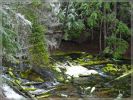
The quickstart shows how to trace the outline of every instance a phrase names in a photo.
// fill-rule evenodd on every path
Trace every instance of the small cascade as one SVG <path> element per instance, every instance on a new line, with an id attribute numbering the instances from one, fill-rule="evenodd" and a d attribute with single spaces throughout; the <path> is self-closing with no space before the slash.
<path id="1" fill-rule="evenodd" d="M 3 84 L 3 87 L 2 88 L 4 92 L 4 96 L 5 95 L 7 99 L 14 100 L 23 100 L 27 98 L 25 98 L 21 95 L 20 95 L 13 90 L 8 84 Z"/>
<path id="2" fill-rule="evenodd" d="M 26 100 L 26 99 L 23 95 L 19 93 L 12 87 L 10 87 L 12 86 L 8 84 L 7 80 L 10 81 L 12 81 L 12 79 L 5 74 L 2 75 L 1 73 L 0 78 L 0 100 Z M 1 68 L 5 68 L 2 66 L 0 66 Z"/>

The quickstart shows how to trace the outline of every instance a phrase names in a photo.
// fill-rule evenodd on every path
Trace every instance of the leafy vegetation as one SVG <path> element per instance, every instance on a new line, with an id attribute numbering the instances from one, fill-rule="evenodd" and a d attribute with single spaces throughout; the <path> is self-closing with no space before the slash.
<path id="1" fill-rule="evenodd" d="M 7 10 L 1 9 L 0 8 L 0 12 L 1 18 L 0 23 L 2 23 L 2 26 L 0 26 L 0 31 L 2 35 L 1 34 L 0 40 L 3 44 L 2 46 L 2 50 L 3 60 L 5 61 L 12 62 L 16 62 L 17 60 L 15 57 L 15 55 L 17 51 L 19 48 L 20 47 L 18 42 L 16 42 L 16 39 L 18 34 L 16 30 L 15 29 L 15 24 L 16 24 L 18 23 L 13 21 L 14 15 L 13 13 L 9 11 L 11 13 L 7 13 Z"/>
<path id="2" fill-rule="evenodd" d="M 29 41 L 32 46 L 33 44 L 33 47 L 30 47 L 29 50 L 31 54 L 31 61 L 36 65 L 41 65 L 41 63 L 44 67 L 44 65 L 49 63 L 48 53 L 45 42 L 44 37 L 44 28 L 40 25 L 38 25 L 34 26 L 33 24 L 33 26 L 32 35 L 31 33 L 29 40 L 31 41 Z"/>
<path id="3" fill-rule="evenodd" d="M 59 17 L 61 22 L 65 21 L 66 22 L 65 29 L 65 37 L 66 37 L 71 40 L 73 40 L 80 37 L 83 34 L 90 34 L 91 32 L 92 40 L 95 33 L 99 38 L 99 46 L 100 50 L 103 43 L 104 46 L 105 52 L 103 53 L 110 53 L 105 51 L 109 51 L 113 51 L 112 54 L 114 58 L 121 58 L 122 54 L 124 54 L 128 47 L 127 39 L 123 38 L 123 37 L 127 35 L 128 37 L 129 38 L 131 34 L 130 29 L 127 24 L 129 24 L 124 22 L 124 19 L 116 16 L 122 16 L 120 15 L 123 14 L 121 8 L 125 7 L 126 5 L 126 10 L 129 18 L 130 14 L 129 15 L 130 8 L 130 4 L 129 3 L 125 3 L 125 5 L 124 5 L 120 3 L 104 2 L 87 2 L 83 3 L 75 2 L 71 2 L 66 6 L 68 6 L 68 10 L 66 12 L 65 6 L 63 6 L 59 14 Z M 100 31 L 99 34 L 92 31 L 98 30 Z M 101 42 L 102 37 L 101 37 L 103 34 L 104 42 L 104 43 Z M 119 8 L 115 10 L 116 5 L 118 5 Z M 67 12 L 67 16 L 65 18 L 65 16 Z M 117 14 L 116 10 L 118 11 L 118 15 Z M 90 35 L 86 35 L 87 37 Z M 83 32 L 86 31 L 88 32 Z M 118 47 L 117 49 L 115 48 Z M 127 9 L 128 7 L 129 9 Z M 102 30 L 103 28 L 103 32 Z M 113 45 L 113 49 L 112 47 Z"/>
<path id="4" fill-rule="evenodd" d="M 42 25 L 38 22 L 37 23 L 39 15 L 36 15 L 38 14 L 34 11 L 37 10 L 39 5 L 40 6 L 42 5 L 39 2 L 33 1 L 34 2 L 30 5 L 28 6 L 32 7 L 30 9 L 26 7 L 25 9 L 20 9 L 26 16 L 28 20 L 32 22 L 32 25 L 31 34 L 29 34 L 28 38 L 30 46 L 29 48 L 30 56 L 31 59 L 30 60 L 33 65 L 44 67 L 49 63 L 49 58 L 48 49 L 45 38 L 45 34 L 47 30 L 46 26 Z M 31 9 L 34 8 L 35 10 Z"/>

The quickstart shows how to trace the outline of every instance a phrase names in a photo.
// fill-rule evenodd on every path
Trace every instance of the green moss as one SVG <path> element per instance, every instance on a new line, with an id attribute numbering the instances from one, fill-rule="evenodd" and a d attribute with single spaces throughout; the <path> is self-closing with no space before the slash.
<path id="1" fill-rule="evenodd" d="M 117 66 L 113 64 L 108 64 L 103 68 L 102 69 L 103 72 L 107 72 L 111 74 L 116 74 L 118 71 L 119 70 Z"/>
<path id="2" fill-rule="evenodd" d="M 22 72 L 20 74 L 21 78 L 26 78 L 26 80 L 31 73 L 32 73 L 31 70 L 26 70 L 28 71 Z"/>
<path id="3" fill-rule="evenodd" d="M 79 60 L 75 62 L 78 62 L 81 66 L 85 66 L 96 65 L 108 63 L 108 61 L 104 60 L 100 61 L 98 60 L 94 61 L 96 60 L 93 61 L 93 60 L 85 62 L 81 60 L 82 61 Z"/>
<path id="4" fill-rule="evenodd" d="M 8 73 L 12 78 L 16 78 L 14 74 L 13 75 L 13 70 L 10 66 L 8 69 Z"/>
<path id="5" fill-rule="evenodd" d="M 45 34 L 47 30 L 47 27 L 39 23 L 38 22 L 39 17 L 40 17 L 37 12 L 37 10 L 41 9 L 40 7 L 46 8 L 44 7 L 46 6 L 40 3 L 42 1 L 38 0 L 40 1 L 36 0 L 33 0 L 33 2 L 27 6 L 22 7 L 24 6 L 22 6 L 20 9 L 21 13 L 23 13 L 28 20 L 32 22 L 32 27 L 31 31 L 32 31 L 30 35 L 28 37 L 29 45 L 33 45 L 29 48 L 30 57 L 30 59 L 31 57 L 30 62 L 33 62 L 33 64 L 39 67 L 41 67 L 40 65 L 44 66 L 43 67 L 49 64 L 49 56 L 48 49 L 45 38 Z"/>
<path id="6" fill-rule="evenodd" d="M 85 54 L 85 52 L 77 51 L 72 51 L 66 52 L 58 50 L 57 50 L 51 55 L 54 56 L 59 56 L 64 55 L 77 54 L 83 54 L 81 55 Z"/>
<path id="7" fill-rule="evenodd" d="M 23 78 L 33 81 L 40 82 L 44 82 L 44 80 L 45 79 L 41 78 L 41 76 L 36 73 L 32 70 L 28 70 L 24 72 L 21 72 L 20 74 L 21 78 Z"/>
<path id="8" fill-rule="evenodd" d="M 49 93 L 45 94 L 43 94 L 39 96 L 37 96 L 37 99 L 42 100 L 44 98 L 46 98 L 52 95 Z"/>
<path id="9" fill-rule="evenodd" d="M 56 77 L 57 81 L 62 82 L 66 81 L 65 80 L 63 75 L 62 72 L 58 71 L 57 69 L 53 68 L 52 71 L 53 69 L 54 74 Z"/>
<path id="10" fill-rule="evenodd" d="M 28 91 L 34 91 L 38 89 L 34 88 L 31 88 L 23 87 L 23 90 Z"/>
<path id="11" fill-rule="evenodd" d="M 92 55 L 88 55 L 88 56 L 85 57 L 91 59 L 94 57 Z"/>
<path id="12" fill-rule="evenodd" d="M 29 41 L 32 46 L 33 44 L 33 46 L 29 48 L 29 49 L 31 56 L 31 61 L 36 65 L 40 66 L 41 64 L 45 65 L 49 63 L 49 56 L 46 43 L 45 44 L 46 41 L 44 39 L 44 32 L 46 32 L 46 28 L 41 25 L 34 24 L 33 26 L 32 33 L 29 38 Z"/>
<path id="13" fill-rule="evenodd" d="M 15 79 L 15 83 L 20 84 L 21 84 L 21 81 L 17 79 L 16 81 Z"/>

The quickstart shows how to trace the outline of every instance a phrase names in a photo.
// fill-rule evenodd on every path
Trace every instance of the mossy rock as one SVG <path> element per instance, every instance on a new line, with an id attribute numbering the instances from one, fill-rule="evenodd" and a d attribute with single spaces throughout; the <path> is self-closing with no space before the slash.
<path id="1" fill-rule="evenodd" d="M 8 69 L 8 73 L 12 78 L 16 78 L 16 76 L 15 76 L 13 71 L 14 69 L 10 67 Z"/>
<path id="2" fill-rule="evenodd" d="M 91 59 L 94 57 L 92 55 L 88 55 L 88 56 L 85 57 Z"/>
<path id="3" fill-rule="evenodd" d="M 58 76 L 57 79 L 59 82 L 64 82 L 65 81 L 63 77 L 64 76 Z"/>
<path id="4" fill-rule="evenodd" d="M 54 73 L 56 77 L 57 81 L 62 82 L 66 81 L 64 79 L 64 77 L 62 73 L 57 71 L 57 70 L 54 69 Z"/>
<path id="5" fill-rule="evenodd" d="M 23 78 L 33 81 L 40 82 L 44 82 L 44 79 L 39 75 L 32 70 L 30 69 L 24 72 L 21 72 L 20 74 L 21 78 Z"/>
<path id="6" fill-rule="evenodd" d="M 78 63 L 82 66 L 87 66 L 94 65 L 105 64 L 109 62 L 105 60 L 101 61 L 94 61 L 93 60 L 86 62 L 81 61 Z"/>
<path id="7" fill-rule="evenodd" d="M 28 91 L 34 91 L 38 89 L 34 88 L 23 87 L 23 90 Z"/>
<path id="8" fill-rule="evenodd" d="M 20 74 L 21 78 L 26 78 L 26 80 L 31 73 L 32 73 L 31 69 L 27 70 L 25 72 L 21 72 Z"/>
<path id="9" fill-rule="evenodd" d="M 105 72 L 112 74 L 116 74 L 118 71 L 119 70 L 116 65 L 112 64 L 107 64 L 103 69 L 102 67 L 102 71 Z"/>
<path id="10" fill-rule="evenodd" d="M 81 54 L 81 55 L 85 54 L 85 52 L 77 51 L 65 52 L 61 51 L 57 50 L 59 51 L 55 51 L 51 56 L 60 56 L 73 54 Z"/>
<path id="11" fill-rule="evenodd" d="M 48 93 L 46 94 L 42 94 L 36 97 L 38 100 L 43 100 L 41 99 L 46 98 L 52 95 L 53 94 Z"/>

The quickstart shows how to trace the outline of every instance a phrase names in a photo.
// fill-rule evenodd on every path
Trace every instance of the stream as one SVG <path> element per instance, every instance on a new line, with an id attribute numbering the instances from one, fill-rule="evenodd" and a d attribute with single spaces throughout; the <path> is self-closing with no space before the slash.
<path id="1" fill-rule="evenodd" d="M 68 98 L 66 97 L 73 98 L 89 98 L 112 97 L 117 98 L 120 94 L 122 98 L 123 97 L 128 97 L 130 94 L 129 87 L 131 86 L 127 85 L 123 85 L 130 81 L 130 77 L 119 81 L 111 81 L 113 80 L 122 74 L 125 70 L 129 70 L 131 66 L 128 64 L 117 64 L 117 62 L 113 63 L 109 60 L 96 58 L 89 54 L 85 53 L 70 53 L 66 54 L 58 54 L 52 55 L 52 70 L 54 70 L 48 73 L 54 73 L 49 75 L 54 75 L 55 79 L 52 81 L 48 81 L 44 79 L 40 78 L 42 77 L 33 72 L 32 73 L 23 73 L 19 71 L 14 72 L 16 71 L 15 70 L 11 68 L 2 67 L 0 68 L 4 71 L 3 72 L 2 78 L 7 81 L 1 86 L 4 91 L 5 96 L 10 99 L 17 100 L 24 100 L 25 98 L 40 99 L 48 97 L 53 98 Z M 123 71 L 119 69 L 121 68 L 119 67 L 123 67 Z M 27 74 L 28 77 L 21 77 L 25 75 L 26 75 Z M 120 83 L 123 82 L 124 84 Z M 128 89 L 123 89 L 126 88 Z"/>
<path id="2" fill-rule="evenodd" d="M 1 9 L 4 14 L 9 13 L 9 12 L 13 15 L 10 19 L 12 24 L 16 25 L 18 24 L 17 28 L 19 28 L 20 34 L 19 40 L 22 50 L 16 54 L 20 62 L 20 66 L 16 64 L 9 67 L 4 66 L 0 66 L 0 71 L 2 71 L 0 80 L 0 96 L 2 95 L 9 100 L 26 100 L 30 99 L 35 100 L 42 100 L 45 98 L 102 98 L 116 98 L 116 100 L 120 98 L 126 98 L 130 97 L 131 93 L 131 78 L 130 74 L 133 72 L 131 69 L 131 60 L 127 60 L 125 59 L 121 60 L 102 58 L 90 54 L 85 52 L 76 51 L 72 52 L 65 52 L 61 51 L 55 52 L 50 56 L 50 65 L 48 66 L 50 70 L 42 70 L 41 75 L 34 72 L 28 65 L 27 63 L 21 60 L 28 60 L 23 58 L 23 54 L 28 55 L 28 51 L 25 46 L 28 40 L 27 38 L 27 34 L 31 33 L 32 23 L 28 20 L 26 18 L 23 14 L 14 12 L 11 8 L 6 5 Z M 51 50 L 56 49 L 59 47 L 62 37 L 61 32 L 62 34 L 62 29 L 56 30 L 57 27 L 61 27 L 62 24 L 60 23 L 58 18 L 56 17 L 59 12 L 61 7 L 61 3 L 54 3 L 50 3 L 52 12 L 42 11 L 40 17 L 39 21 L 48 27 L 48 30 L 46 36 L 46 43 Z M 48 16 L 42 16 L 46 14 Z M 40 75 L 47 77 L 45 78 Z M 35 67 L 39 69 L 38 66 Z M 52 78 L 52 80 L 48 79 Z M 124 73 L 127 72 L 127 74 Z"/>

